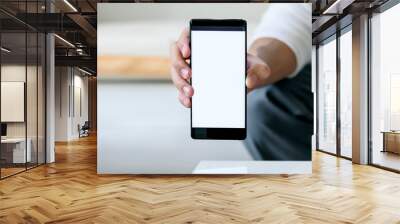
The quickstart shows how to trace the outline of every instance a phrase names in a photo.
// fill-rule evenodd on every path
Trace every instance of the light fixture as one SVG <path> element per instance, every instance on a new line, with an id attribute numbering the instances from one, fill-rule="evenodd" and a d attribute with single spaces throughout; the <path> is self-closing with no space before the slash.
<path id="1" fill-rule="evenodd" d="M 7 53 L 10 53 L 12 51 L 4 47 L 1 47 L 1 51 L 3 51 Z"/>
<path id="2" fill-rule="evenodd" d="M 93 74 L 85 70 L 78 67 L 78 71 L 79 70 L 84 73 L 90 76 L 94 75 Z"/>
<path id="3" fill-rule="evenodd" d="M 76 51 L 78 55 L 83 55 L 84 54 L 83 49 L 79 48 L 77 48 Z"/>
<path id="4" fill-rule="evenodd" d="M 67 4 L 74 12 L 78 12 L 78 10 L 67 0 L 63 0 L 65 4 Z"/>
<path id="5" fill-rule="evenodd" d="M 324 11 L 322 14 L 330 14 L 332 13 L 331 10 L 332 12 L 334 8 L 335 10 L 337 6 L 340 1 L 341 0 L 337 0 L 326 9 Z"/>
<path id="6" fill-rule="evenodd" d="M 56 34 L 53 35 L 68 45 L 73 48 L 75 48 L 75 45 L 74 45 L 70 42 L 60 36 Z"/>
<path id="7" fill-rule="evenodd" d="M 329 14 L 342 14 L 344 9 L 346 8 L 354 2 L 356 0 L 337 0 L 331 4 L 327 9 L 326 8 L 322 14 L 326 15 Z"/>

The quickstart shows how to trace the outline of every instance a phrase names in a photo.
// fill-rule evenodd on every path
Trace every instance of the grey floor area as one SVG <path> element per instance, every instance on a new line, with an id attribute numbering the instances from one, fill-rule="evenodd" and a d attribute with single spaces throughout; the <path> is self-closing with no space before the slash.
<path id="1" fill-rule="evenodd" d="M 375 150 L 373 153 L 373 159 L 372 163 L 393 169 L 398 170 L 400 170 L 400 155 L 398 154 L 393 153 L 389 152 L 382 152 L 379 150 Z"/>
<path id="2" fill-rule="evenodd" d="M 111 81 L 99 80 L 98 86 L 98 173 L 162 173 L 166 174 L 175 173 L 180 174 L 191 173 L 200 161 L 244 161 L 252 159 L 241 141 L 192 140 L 190 136 L 190 110 L 183 107 L 178 102 L 176 89 L 168 82 Z"/>

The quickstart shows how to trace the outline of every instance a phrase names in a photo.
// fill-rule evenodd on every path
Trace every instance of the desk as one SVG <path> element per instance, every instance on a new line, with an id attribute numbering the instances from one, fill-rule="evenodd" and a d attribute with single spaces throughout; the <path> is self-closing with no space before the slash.
<path id="1" fill-rule="evenodd" d="M 28 143 L 25 152 L 25 138 L 8 138 L 4 139 L 1 139 L 2 151 L 1 153 L 4 160 L 5 158 L 6 162 L 7 163 L 20 163 L 31 162 L 31 140 L 29 137 L 27 140 Z"/>
<path id="2" fill-rule="evenodd" d="M 384 134 L 383 135 L 383 148 L 382 152 L 390 152 L 400 154 L 400 132 L 398 131 L 384 131 L 380 133 Z"/>

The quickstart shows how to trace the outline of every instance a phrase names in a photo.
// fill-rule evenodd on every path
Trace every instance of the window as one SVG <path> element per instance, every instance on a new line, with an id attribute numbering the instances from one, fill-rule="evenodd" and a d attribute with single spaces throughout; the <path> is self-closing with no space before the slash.
<path id="1" fill-rule="evenodd" d="M 336 83 L 336 79 L 337 75 L 336 70 L 336 40 L 334 36 L 331 41 L 319 46 L 318 51 L 318 114 L 319 118 L 318 127 L 318 149 L 332 153 L 336 153 Z"/>
<path id="2" fill-rule="evenodd" d="M 351 27 L 348 27 L 351 29 L 343 31 L 346 32 L 340 36 L 340 150 L 341 156 L 352 158 L 352 36 Z"/>
<path id="3" fill-rule="evenodd" d="M 316 70 L 317 64 L 317 52 L 316 47 L 314 44 L 312 47 L 312 57 L 311 61 L 312 65 L 312 83 L 313 101 L 313 108 L 317 108 L 317 101 L 316 103 L 317 97 L 317 89 L 316 91 L 317 85 L 316 87 L 317 81 L 317 74 Z M 312 139 L 312 150 L 315 150 L 316 148 L 316 138 L 317 128 L 315 128 L 317 124 L 317 113 L 315 112 L 313 113 L 314 117 L 313 124 L 314 127 Z"/>
<path id="4" fill-rule="evenodd" d="M 370 115 L 371 125 L 371 138 L 372 142 L 371 159 L 373 164 L 386 167 L 393 169 L 400 170 L 400 76 L 400 65 L 399 61 L 400 43 L 400 34 L 398 31 L 398 23 L 400 20 L 400 5 L 397 5 L 381 13 L 374 15 L 371 20 L 372 37 L 371 38 L 372 43 L 371 66 L 371 97 L 370 101 L 371 107 Z"/>

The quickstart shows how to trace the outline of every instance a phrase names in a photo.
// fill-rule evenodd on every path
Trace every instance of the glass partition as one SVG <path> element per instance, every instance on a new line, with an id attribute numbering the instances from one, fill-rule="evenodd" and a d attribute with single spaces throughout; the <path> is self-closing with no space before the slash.
<path id="1" fill-rule="evenodd" d="M 38 87 L 39 65 L 39 33 L 34 29 L 27 27 L 26 31 L 27 33 L 27 97 L 26 101 L 27 119 L 27 150 L 31 151 L 30 156 L 30 160 L 27 164 L 28 168 L 34 167 L 38 165 L 38 157 L 39 159 L 38 150 L 38 109 L 39 105 L 38 103 L 39 91 Z M 39 5 L 38 1 L 27 2 L 26 12 L 31 13 L 39 13 Z M 31 20 L 37 19 L 37 17 L 33 17 Z M 36 20 L 31 22 L 37 22 Z"/>
<path id="2" fill-rule="evenodd" d="M 37 134 L 38 130 L 38 119 L 37 121 L 38 113 L 37 114 L 38 106 L 37 108 L 38 102 L 37 103 L 38 94 L 37 82 L 38 76 L 38 65 L 37 67 L 38 59 L 38 50 L 37 48 L 38 36 L 36 32 L 28 32 L 27 35 L 27 88 L 26 108 L 27 114 L 27 150 L 30 151 L 29 155 L 30 157 L 27 164 L 27 168 L 33 167 L 37 165 L 37 160 L 38 156 L 37 152 L 38 148 Z"/>
<path id="3" fill-rule="evenodd" d="M 336 79 L 337 75 L 336 70 L 336 38 L 332 36 L 331 40 L 326 43 L 320 45 L 318 49 L 318 95 L 318 114 L 319 118 L 318 127 L 318 149 L 324 151 L 332 153 L 336 153 L 336 83 Z"/>
<path id="4" fill-rule="evenodd" d="M 27 72 L 26 59 L 26 32 L 10 32 L 8 33 L 2 32 L 1 37 L 1 80 L 1 104 L 0 108 L 1 112 L 1 124 L 2 128 L 1 145 L 1 175 L 4 177 L 26 170 L 26 162 L 30 162 L 31 155 L 31 151 L 27 150 L 26 127 L 26 108 L 25 104 L 26 94 L 26 76 Z"/>
<path id="5" fill-rule="evenodd" d="M 39 31 L 1 12 L 0 13 L 0 45 L 1 49 L 0 66 L 0 88 L 1 92 L 0 107 L 1 134 L 0 155 L 0 178 L 4 178 L 11 175 L 21 172 L 45 162 L 45 61 L 46 57 L 45 46 L 46 42 L 45 35 Z M 20 1 L 15 9 L 19 13 L 27 12 L 32 13 L 43 12 L 44 1 L 31 1 L 26 5 L 27 1 Z M 4 6 L 6 2 L 1 2 L 0 6 Z"/>

